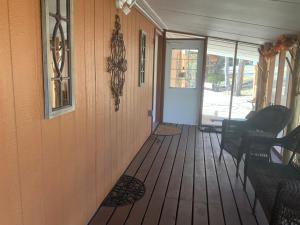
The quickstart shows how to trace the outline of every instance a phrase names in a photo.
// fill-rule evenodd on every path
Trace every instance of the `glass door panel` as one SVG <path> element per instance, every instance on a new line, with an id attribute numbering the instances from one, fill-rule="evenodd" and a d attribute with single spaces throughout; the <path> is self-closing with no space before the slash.
<path id="1" fill-rule="evenodd" d="M 206 72 L 204 86 L 203 106 L 202 113 L 202 125 L 214 125 L 218 126 L 222 124 L 223 119 L 229 119 L 229 114 L 232 82 L 235 46 L 235 42 L 226 41 L 217 39 L 209 38 L 208 40 L 207 53 L 206 68 Z"/>
<path id="2" fill-rule="evenodd" d="M 257 45 L 253 45 L 241 43 L 238 44 L 237 54 L 236 71 L 233 91 L 233 95 L 231 115 L 231 119 L 243 119 L 247 116 L 250 111 L 255 110 L 256 92 L 256 84 L 258 72 L 258 68 L 259 54 L 257 49 L 258 47 Z"/>

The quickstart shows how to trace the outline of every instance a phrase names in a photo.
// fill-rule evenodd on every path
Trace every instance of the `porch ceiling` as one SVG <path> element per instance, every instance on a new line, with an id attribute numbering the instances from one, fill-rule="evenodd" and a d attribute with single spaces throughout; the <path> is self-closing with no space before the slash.
<path id="1" fill-rule="evenodd" d="M 183 0 L 138 0 L 141 1 L 146 1 L 148 4 L 156 13 L 165 24 L 169 30 L 173 30 L 224 38 L 260 44 L 272 40 L 276 39 L 279 35 L 284 34 L 296 33 L 300 31 L 300 0 Z"/>

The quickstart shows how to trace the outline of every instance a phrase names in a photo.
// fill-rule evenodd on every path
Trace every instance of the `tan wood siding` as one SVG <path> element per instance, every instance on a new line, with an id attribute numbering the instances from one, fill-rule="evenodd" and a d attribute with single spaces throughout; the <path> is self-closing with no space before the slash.
<path id="1" fill-rule="evenodd" d="M 0 61 L 1 70 L 0 89 L 0 200 L 0 225 L 83 225 L 87 223 L 105 196 L 136 154 L 151 132 L 151 118 L 146 115 L 152 104 L 153 51 L 154 26 L 134 8 L 128 17 L 119 12 L 127 50 L 128 69 L 119 113 L 115 112 L 110 90 L 110 74 L 106 72 L 106 59 L 110 54 L 110 42 L 116 11 L 113 0 L 74 0 L 74 22 L 76 97 L 76 111 L 50 120 L 44 120 L 44 108 L 42 62 L 40 7 L 40 0 L 0 0 L 1 4 L 0 30 L 1 34 Z M 147 32 L 147 64 L 146 81 L 143 87 L 138 87 L 139 29 Z"/>

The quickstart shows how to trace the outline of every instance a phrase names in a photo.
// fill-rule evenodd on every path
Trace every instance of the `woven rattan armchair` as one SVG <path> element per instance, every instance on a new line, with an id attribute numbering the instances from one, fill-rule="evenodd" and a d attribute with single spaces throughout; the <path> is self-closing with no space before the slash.
<path id="1" fill-rule="evenodd" d="M 249 131 L 261 133 L 270 137 L 276 137 L 281 130 L 287 125 L 290 120 L 291 116 L 291 111 L 287 108 L 283 106 L 279 105 L 273 105 L 265 108 L 257 112 L 248 119 L 243 121 L 231 120 L 223 120 L 222 125 L 222 129 L 221 150 L 219 159 L 220 161 L 224 149 L 234 157 L 237 161 L 237 167 L 236 176 L 238 176 L 239 165 L 243 155 L 245 152 L 245 146 L 246 148 L 245 140 L 246 136 Z"/>
<path id="2" fill-rule="evenodd" d="M 259 199 L 266 216 L 270 222 L 270 225 L 283 225 L 287 224 L 292 225 L 300 224 L 300 174 L 299 167 L 294 163 L 295 159 L 296 153 L 300 153 L 300 126 L 283 138 L 268 138 L 251 134 L 247 136 L 248 147 L 245 160 L 244 175 L 244 189 L 246 186 L 247 177 L 249 179 L 255 191 L 255 198 L 253 208 L 253 212 L 255 212 L 256 201 Z M 273 163 L 269 156 L 271 151 L 271 146 L 279 146 L 291 151 L 292 153 L 288 164 Z M 255 145 L 265 145 L 269 152 L 265 151 L 261 152 L 258 150 L 251 147 L 251 143 L 255 143 Z"/>

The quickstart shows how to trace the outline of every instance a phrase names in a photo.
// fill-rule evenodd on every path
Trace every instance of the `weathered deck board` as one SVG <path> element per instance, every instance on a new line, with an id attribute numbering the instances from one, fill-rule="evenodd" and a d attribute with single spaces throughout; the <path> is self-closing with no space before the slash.
<path id="1" fill-rule="evenodd" d="M 115 225 L 200 225 L 263 225 L 267 224 L 263 217 L 263 213 L 260 207 L 257 208 L 257 214 L 259 218 L 256 219 L 251 212 L 251 199 L 253 196 L 253 189 L 249 183 L 249 196 L 243 191 L 242 178 L 242 173 L 239 178 L 235 178 L 235 162 L 231 156 L 225 152 L 220 162 L 218 158 L 220 150 L 219 143 L 219 137 L 213 133 L 203 133 L 194 126 L 185 126 L 179 126 L 183 129 L 181 135 L 172 136 L 153 136 L 149 138 L 135 158 L 129 166 L 125 173 L 136 177 L 144 182 L 146 187 L 146 192 L 144 197 L 139 201 L 132 205 L 117 208 L 101 207 L 89 225 L 102 225 L 106 224 Z"/>

